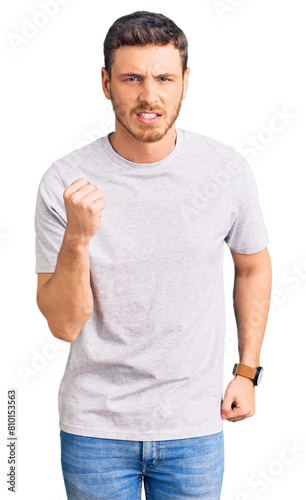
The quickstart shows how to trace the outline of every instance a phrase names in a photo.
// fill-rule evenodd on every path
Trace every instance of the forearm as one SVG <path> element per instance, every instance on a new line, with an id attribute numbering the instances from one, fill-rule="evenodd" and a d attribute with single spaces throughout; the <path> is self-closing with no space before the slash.
<path id="1" fill-rule="evenodd" d="M 271 268 L 269 267 L 259 272 L 255 272 L 235 275 L 233 298 L 233 302 L 238 331 L 239 362 L 254 367 L 260 365 L 260 353 L 267 322 L 270 303 L 271 287 Z"/>
<path id="2" fill-rule="evenodd" d="M 70 342 L 75 340 L 81 329 L 88 320 L 93 311 L 93 299 L 90 284 L 89 255 L 89 243 L 72 240 L 66 230 L 63 240 L 61 248 L 58 255 L 56 269 L 51 278 L 42 288 L 39 295 L 38 304 L 39 308 L 48 321 L 48 325 L 53 335 L 60 339 Z"/>

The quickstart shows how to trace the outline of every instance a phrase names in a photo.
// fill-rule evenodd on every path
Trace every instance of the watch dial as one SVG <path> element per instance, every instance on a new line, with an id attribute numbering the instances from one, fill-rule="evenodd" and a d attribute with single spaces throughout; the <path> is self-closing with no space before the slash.
<path id="1" fill-rule="evenodd" d="M 263 368 L 262 366 L 259 370 L 257 381 L 257 385 L 259 385 L 260 381 L 261 382 L 263 374 L 264 369 Z"/>

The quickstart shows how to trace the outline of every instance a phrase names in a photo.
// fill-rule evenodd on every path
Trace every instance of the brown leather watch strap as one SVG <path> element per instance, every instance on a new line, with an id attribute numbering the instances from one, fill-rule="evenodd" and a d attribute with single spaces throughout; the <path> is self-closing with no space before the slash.
<path id="1" fill-rule="evenodd" d="M 250 378 L 254 380 L 257 370 L 257 368 L 250 367 L 246 365 L 242 364 L 238 364 L 237 370 L 236 371 L 236 375 L 241 375 Z"/>

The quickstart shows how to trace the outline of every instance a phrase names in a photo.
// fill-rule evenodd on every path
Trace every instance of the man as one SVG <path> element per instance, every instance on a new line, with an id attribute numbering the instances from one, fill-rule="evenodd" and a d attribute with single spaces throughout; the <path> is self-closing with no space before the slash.
<path id="1" fill-rule="evenodd" d="M 212 138 L 174 127 L 188 87 L 187 38 L 173 21 L 160 14 L 141 11 L 117 19 L 108 32 L 104 42 L 105 65 L 102 69 L 102 86 L 105 97 L 111 101 L 116 116 L 115 131 L 55 161 L 44 174 L 39 185 L 35 218 L 36 242 L 37 303 L 54 336 L 70 343 L 70 352 L 59 390 L 59 403 L 62 471 L 69 499 L 138 499 L 140 495 L 143 476 L 147 498 L 158 500 L 190 498 L 220 499 L 224 468 L 223 419 L 235 422 L 255 414 L 255 387 L 262 374 L 259 357 L 268 314 L 271 286 L 271 265 L 267 248 L 268 236 L 258 201 L 256 182 L 248 163 L 238 152 Z M 223 397 L 223 367 L 225 320 L 222 264 L 224 240 L 230 248 L 235 266 L 234 305 L 239 335 L 239 366 Z"/>

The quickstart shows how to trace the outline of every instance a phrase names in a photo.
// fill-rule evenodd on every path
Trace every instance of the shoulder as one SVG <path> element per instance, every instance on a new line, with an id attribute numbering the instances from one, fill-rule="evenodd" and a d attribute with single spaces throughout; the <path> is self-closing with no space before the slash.
<path id="1" fill-rule="evenodd" d="M 182 129 L 184 140 L 185 151 L 188 151 L 188 154 L 206 162 L 209 162 L 211 171 L 215 171 L 217 169 L 226 170 L 230 170 L 233 163 L 237 166 L 242 166 L 246 161 L 239 152 L 235 150 L 232 146 L 221 141 L 211 136 L 200 133 Z"/>
<path id="2" fill-rule="evenodd" d="M 184 129 L 181 129 L 183 133 L 184 137 L 184 141 L 185 145 L 194 148 L 195 146 L 199 147 L 204 151 L 212 154 L 213 155 L 220 156 L 231 157 L 233 153 L 233 148 L 229 145 L 222 142 L 210 136 Z"/>
<path id="3" fill-rule="evenodd" d="M 51 186 L 63 187 L 64 189 L 74 181 L 78 177 L 90 176 L 93 169 L 97 162 L 101 161 L 101 153 L 103 156 L 103 149 L 101 146 L 101 137 L 86 145 L 76 149 L 61 157 L 55 160 L 49 168 L 44 173 L 41 179 L 41 183 L 48 184 Z"/>
<path id="4" fill-rule="evenodd" d="M 87 162 L 93 162 L 97 156 L 98 156 L 102 153 L 101 141 L 101 137 L 86 145 L 76 149 L 65 155 L 59 158 L 53 162 L 53 166 L 57 169 L 59 173 L 63 170 L 69 170 L 69 168 L 75 168 L 80 166 L 84 166 Z"/>
<path id="5" fill-rule="evenodd" d="M 218 172 L 221 176 L 221 173 L 228 174 L 237 181 L 237 179 L 245 175 L 249 175 L 250 168 L 245 158 L 232 146 L 210 136 L 200 133 L 182 129 L 184 141 L 185 150 L 192 159 L 196 159 L 202 164 L 204 161 L 212 176 Z"/>

